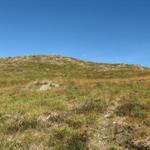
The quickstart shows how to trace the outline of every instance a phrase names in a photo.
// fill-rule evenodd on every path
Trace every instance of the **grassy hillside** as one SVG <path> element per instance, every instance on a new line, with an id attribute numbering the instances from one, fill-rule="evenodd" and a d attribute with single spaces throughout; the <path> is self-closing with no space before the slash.
<path id="1" fill-rule="evenodd" d="M 150 69 L 135 65 L 117 64 L 105 64 L 88 62 L 61 56 L 25 56 L 27 57 L 3 58 L 0 59 L 0 141 L 0 149 L 5 150 L 75 150 L 140 150 L 150 150 L 150 74 Z"/>

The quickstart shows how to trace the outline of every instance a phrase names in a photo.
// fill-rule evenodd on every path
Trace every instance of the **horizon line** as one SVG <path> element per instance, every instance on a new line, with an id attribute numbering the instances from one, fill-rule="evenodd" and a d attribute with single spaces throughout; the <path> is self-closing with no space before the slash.
<path id="1" fill-rule="evenodd" d="M 143 67 L 150 68 L 150 66 L 146 65 L 138 64 L 131 63 L 117 62 L 117 63 L 102 61 L 96 61 L 87 59 L 83 59 L 79 57 L 75 57 L 70 55 L 66 55 L 55 53 L 47 54 L 49 53 L 46 54 L 42 53 L 44 54 L 40 53 L 42 54 L 31 54 L 27 55 L 29 54 L 16 55 L 12 55 L 0 56 L 0 59 L 7 59 L 11 58 L 24 57 L 40 56 L 57 56 L 68 57 L 73 59 L 77 59 L 83 61 L 85 61 L 93 63 L 109 64 L 116 64 L 117 66 L 117 64 L 132 65 L 139 66 Z"/>

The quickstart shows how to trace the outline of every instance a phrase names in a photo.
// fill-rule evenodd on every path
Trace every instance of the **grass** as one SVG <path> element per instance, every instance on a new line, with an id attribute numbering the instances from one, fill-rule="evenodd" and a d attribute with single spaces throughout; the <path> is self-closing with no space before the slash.
<path id="1" fill-rule="evenodd" d="M 106 102 L 99 99 L 89 99 L 91 100 L 87 100 L 82 104 L 80 104 L 82 105 L 78 107 L 76 111 L 80 113 L 85 113 L 83 114 L 88 113 L 94 113 L 92 112 L 102 113 L 106 111 L 107 107 L 107 106 Z"/>
<path id="2" fill-rule="evenodd" d="M 123 148 L 127 146 L 126 144 L 131 137 L 136 139 L 147 138 L 149 132 L 150 100 L 150 70 L 147 68 L 141 71 L 137 66 L 131 65 L 122 65 L 100 64 L 81 61 L 64 57 L 54 56 L 32 56 L 30 57 L 24 57 L 0 59 L 0 65 L 2 66 L 0 69 L 0 104 L 0 148 L 3 150 L 7 149 L 12 150 L 36 149 L 45 150 L 51 149 L 58 150 L 87 150 L 90 146 L 90 140 L 94 141 L 98 140 L 93 138 L 95 133 L 99 133 L 99 137 L 103 136 L 101 129 L 106 129 L 108 134 L 110 134 L 105 141 L 108 141 L 115 146 L 109 149 L 117 149 L 119 141 L 118 137 L 122 139 L 126 137 L 125 131 L 129 129 L 122 124 L 121 127 L 125 129 L 120 133 L 115 135 L 116 143 L 111 137 L 111 132 L 109 132 L 109 124 L 113 129 L 113 123 L 116 118 L 124 118 L 130 128 L 134 129 L 137 124 L 141 129 L 128 135 L 128 139 L 122 145 Z M 60 88 L 54 88 L 40 92 L 33 88 L 29 88 L 29 85 L 36 81 L 45 81 L 45 80 L 60 84 Z M 109 112 L 109 110 L 115 103 L 119 103 L 111 115 L 108 125 L 107 119 L 103 116 Z M 102 122 L 103 124 L 99 131 L 98 127 Z M 100 118 L 104 118 L 101 121 Z"/>
<path id="3" fill-rule="evenodd" d="M 122 116 L 127 116 L 135 119 L 143 123 L 144 124 L 149 126 L 150 125 L 149 118 L 148 119 L 150 112 L 150 105 L 149 101 L 145 101 L 134 95 L 130 95 L 129 98 L 124 98 L 121 105 L 118 107 L 116 111 L 117 115 Z"/>

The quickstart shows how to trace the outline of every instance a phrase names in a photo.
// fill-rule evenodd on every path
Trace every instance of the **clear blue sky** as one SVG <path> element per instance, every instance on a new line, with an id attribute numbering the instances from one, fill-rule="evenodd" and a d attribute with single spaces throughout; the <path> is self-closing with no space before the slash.
<path id="1" fill-rule="evenodd" d="M 61 54 L 98 62 L 125 63 L 141 64 L 146 66 L 150 66 L 150 0 L 0 0 L 0 57 L 21 55 L 40 54 Z"/>

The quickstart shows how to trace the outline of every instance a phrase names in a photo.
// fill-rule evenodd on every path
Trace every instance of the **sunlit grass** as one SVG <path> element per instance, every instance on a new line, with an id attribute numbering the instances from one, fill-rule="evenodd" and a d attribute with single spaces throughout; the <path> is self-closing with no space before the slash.
<path id="1" fill-rule="evenodd" d="M 131 65 L 125 65 L 122 67 L 119 65 L 99 64 L 72 60 L 74 62 L 64 60 L 60 60 L 58 64 L 54 61 L 53 63 L 47 62 L 50 58 L 43 58 L 41 63 L 41 58 L 36 57 L 24 59 L 24 63 L 21 62 L 21 58 L 13 63 L 11 59 L 1 60 L 0 61 L 3 65 L 0 69 L 0 148 L 3 150 L 7 149 L 13 150 L 22 149 L 53 149 L 86 150 L 88 146 L 88 141 L 92 136 L 97 128 L 97 124 L 100 120 L 107 112 L 110 106 L 119 99 L 119 104 L 114 111 L 113 117 L 126 117 L 127 121 L 132 120 L 134 124 L 140 124 L 143 128 L 143 133 L 147 132 L 150 124 L 149 120 L 150 110 L 149 106 L 150 102 L 150 73 L 149 69 L 141 70 Z M 32 89 L 27 86 L 35 81 L 46 81 L 44 80 L 55 82 L 60 84 L 60 88 L 54 88 L 40 92 L 36 90 Z M 137 132 L 136 137 L 140 136 L 143 137 L 142 133 Z M 117 149 L 114 147 L 110 147 L 110 149 Z"/>

